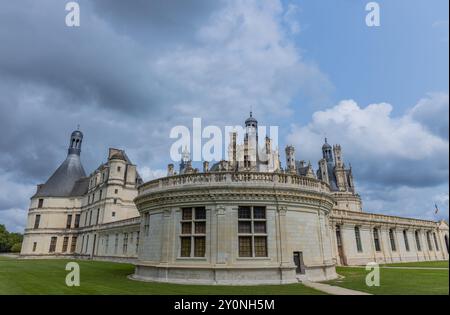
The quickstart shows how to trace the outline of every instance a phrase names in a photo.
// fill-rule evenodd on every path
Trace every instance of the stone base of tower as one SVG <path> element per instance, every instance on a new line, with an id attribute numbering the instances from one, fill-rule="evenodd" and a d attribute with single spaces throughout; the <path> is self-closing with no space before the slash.
<path id="1" fill-rule="evenodd" d="M 237 267 L 227 268 L 215 267 L 209 268 L 201 267 L 197 268 L 193 267 L 166 266 L 137 263 L 135 273 L 129 277 L 134 280 L 153 282 L 158 282 L 182 284 L 222 285 L 275 285 L 297 283 L 301 280 L 318 281 L 322 281 L 336 279 L 337 277 L 334 265 L 330 266 L 318 266 L 307 268 L 304 275 L 296 274 L 295 267 L 259 267 L 251 268 L 245 267 L 241 268 Z"/>

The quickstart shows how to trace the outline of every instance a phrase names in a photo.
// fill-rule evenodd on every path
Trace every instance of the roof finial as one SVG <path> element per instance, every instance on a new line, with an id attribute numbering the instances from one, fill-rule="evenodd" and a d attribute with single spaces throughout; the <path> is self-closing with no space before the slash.
<path id="1" fill-rule="evenodd" d="M 252 111 L 253 113 L 252 107 L 254 106 L 250 105 L 250 117 L 252 117 Z"/>
<path id="2" fill-rule="evenodd" d="M 329 143 L 327 141 L 327 137 L 325 137 L 325 143 Z"/>
<path id="3" fill-rule="evenodd" d="M 77 124 L 77 131 L 81 130 L 80 129 L 80 124 Z"/>

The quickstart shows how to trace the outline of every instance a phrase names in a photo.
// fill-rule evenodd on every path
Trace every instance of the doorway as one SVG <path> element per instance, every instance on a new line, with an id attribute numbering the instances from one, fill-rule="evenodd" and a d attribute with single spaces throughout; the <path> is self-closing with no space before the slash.
<path id="1" fill-rule="evenodd" d="M 296 274 L 305 274 L 305 267 L 303 259 L 303 253 L 301 252 L 294 252 L 293 255 L 293 259 L 296 266 Z"/>

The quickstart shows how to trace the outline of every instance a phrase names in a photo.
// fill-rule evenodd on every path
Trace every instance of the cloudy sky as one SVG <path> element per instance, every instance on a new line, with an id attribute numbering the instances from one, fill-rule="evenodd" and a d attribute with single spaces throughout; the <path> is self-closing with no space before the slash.
<path id="1" fill-rule="evenodd" d="M 311 0 L 228 0 L 192 0 L 78 1 L 81 11 L 81 27 L 70 28 L 65 25 L 65 0 L 1 0 L 0 9 L 0 223 L 15 231 L 23 231 L 30 196 L 34 193 L 36 184 L 44 182 L 65 158 L 69 135 L 79 124 L 85 136 L 82 151 L 82 162 L 88 173 L 106 160 L 108 147 L 124 148 L 146 180 L 162 175 L 169 160 L 170 130 L 177 125 L 191 126 L 193 117 L 201 117 L 204 123 L 222 126 L 242 123 L 251 108 L 262 125 L 279 125 L 279 144 L 295 144 L 298 159 L 311 160 L 316 168 L 324 137 L 342 145 L 345 160 L 352 165 L 365 210 L 427 219 L 448 218 L 449 192 L 449 120 L 448 71 L 449 65 L 448 0 L 416 0 L 378 1 L 381 9 L 381 27 L 369 28 L 365 23 L 367 1 Z M 435 202 L 441 210 L 437 217 L 433 215 Z"/>

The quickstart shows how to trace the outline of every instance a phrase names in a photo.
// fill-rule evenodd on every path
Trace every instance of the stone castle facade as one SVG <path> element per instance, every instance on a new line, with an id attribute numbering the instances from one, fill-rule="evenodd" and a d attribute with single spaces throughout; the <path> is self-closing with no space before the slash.
<path id="1" fill-rule="evenodd" d="M 292 283 L 302 279 L 317 281 L 336 278 L 335 265 L 359 265 L 374 261 L 379 263 L 443 260 L 448 260 L 448 225 L 445 221 L 438 222 L 367 213 L 363 211 L 362 203 L 354 184 L 352 168 L 345 166 L 340 145 L 331 146 L 326 141 L 322 148 L 323 157 L 316 173 L 310 163 L 296 160 L 294 146 L 286 146 L 286 166 L 282 167 L 277 149 L 272 147 L 271 139 L 266 138 L 263 149 L 258 147 L 258 121 L 251 115 L 245 122 L 246 130 L 243 144 L 239 144 L 235 133 L 231 133 L 227 160 L 210 165 L 204 161 L 202 171 L 193 168 L 188 151 L 184 150 L 178 173 L 173 164 L 169 164 L 167 176 L 144 183 L 124 151 L 110 148 L 106 162 L 87 177 L 81 164 L 80 155 L 83 136 L 79 130 L 72 133 L 67 158 L 44 185 L 38 185 L 36 193 L 32 196 L 21 256 L 25 258 L 42 257 L 78 257 L 97 259 L 135 261 L 136 269 L 132 279 L 181 283 L 234 284 Z"/>

